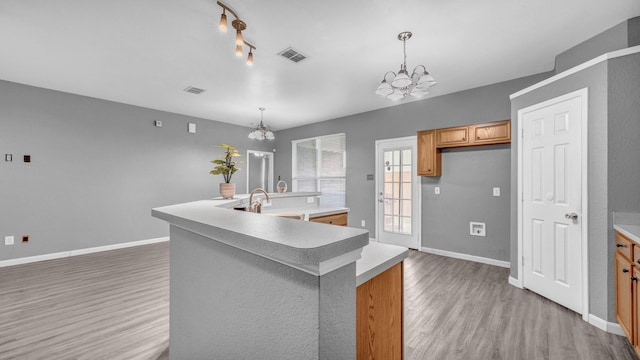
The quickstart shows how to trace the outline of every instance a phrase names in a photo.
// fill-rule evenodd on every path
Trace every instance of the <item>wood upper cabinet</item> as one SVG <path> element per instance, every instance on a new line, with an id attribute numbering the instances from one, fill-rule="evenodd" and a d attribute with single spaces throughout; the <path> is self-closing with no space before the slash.
<path id="1" fill-rule="evenodd" d="M 491 144 L 510 143 L 511 139 L 511 135 L 510 120 L 504 120 L 504 121 L 482 124 L 473 125 L 469 126 L 470 130 L 472 144 L 477 145 Z"/>
<path id="2" fill-rule="evenodd" d="M 441 176 L 441 154 L 435 145 L 435 130 L 419 131 L 417 137 L 418 144 L 417 157 L 418 161 L 417 168 L 417 172 L 419 176 Z"/>
<path id="3" fill-rule="evenodd" d="M 419 176 L 441 176 L 441 148 L 449 148 L 511 143 L 511 133 L 510 120 L 504 120 L 495 122 L 455 127 L 427 130 L 417 132 L 418 152 L 418 158 L 417 171 Z"/>
<path id="4" fill-rule="evenodd" d="M 462 126 L 460 127 L 456 127 L 440 129 L 436 129 L 436 147 L 443 148 L 465 146 L 469 144 L 469 126 Z"/>

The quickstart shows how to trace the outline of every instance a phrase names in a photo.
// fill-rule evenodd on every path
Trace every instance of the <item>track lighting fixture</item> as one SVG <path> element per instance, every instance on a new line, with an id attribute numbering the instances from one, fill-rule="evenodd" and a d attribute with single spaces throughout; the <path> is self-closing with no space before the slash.
<path id="1" fill-rule="evenodd" d="M 221 32 L 227 32 L 228 28 L 227 23 L 227 19 L 226 10 L 236 18 L 231 22 L 231 26 L 236 30 L 235 42 L 236 46 L 235 52 L 236 56 L 241 57 L 243 54 L 243 44 L 250 48 L 248 56 L 246 61 L 248 66 L 253 64 L 253 52 L 256 48 L 254 45 L 246 41 L 242 33 L 247 27 L 247 25 L 244 21 L 240 20 L 237 14 L 227 5 L 217 0 L 217 4 L 223 9 L 218 26 Z"/>

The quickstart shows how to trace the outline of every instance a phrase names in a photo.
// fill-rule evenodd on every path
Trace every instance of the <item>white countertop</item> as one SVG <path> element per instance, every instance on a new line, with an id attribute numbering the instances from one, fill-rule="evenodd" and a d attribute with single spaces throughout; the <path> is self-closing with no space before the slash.
<path id="1" fill-rule="evenodd" d="M 349 212 L 349 207 L 322 207 L 318 206 L 283 208 L 263 208 L 263 215 L 242 211 L 235 211 L 229 208 L 242 204 L 243 199 L 210 199 L 152 209 L 152 216 L 165 220 L 174 226 L 186 229 L 197 234 L 212 238 L 231 246 L 292 266 L 316 275 L 321 275 L 335 269 L 340 264 L 330 259 L 350 257 L 356 259 L 356 284 L 360 285 L 388 269 L 408 256 L 408 248 L 374 242 L 369 243 L 368 230 L 308 222 L 309 218 L 340 213 Z M 304 221 L 268 216 L 277 214 L 304 214 Z M 295 193 L 299 196 L 312 196 L 318 193 Z"/>
<path id="2" fill-rule="evenodd" d="M 408 257 L 409 251 L 407 248 L 403 247 L 375 242 L 369 242 L 369 244 L 363 248 L 361 259 L 356 262 L 356 286 L 359 286 L 392 267 L 403 260 Z"/>
<path id="3" fill-rule="evenodd" d="M 216 200 L 202 200 L 193 202 L 168 206 L 152 209 L 152 216 L 165 220 L 172 225 L 246 251 L 277 261 L 313 274 L 320 275 L 331 271 L 340 265 L 330 260 L 346 256 L 359 258 L 360 251 L 368 242 L 368 230 L 336 226 L 328 226 L 324 224 L 288 219 L 241 211 L 219 208 Z"/>
<path id="4" fill-rule="evenodd" d="M 640 225 L 631 225 L 619 224 L 615 224 L 614 229 L 625 235 L 631 239 L 632 240 L 640 244 Z"/>

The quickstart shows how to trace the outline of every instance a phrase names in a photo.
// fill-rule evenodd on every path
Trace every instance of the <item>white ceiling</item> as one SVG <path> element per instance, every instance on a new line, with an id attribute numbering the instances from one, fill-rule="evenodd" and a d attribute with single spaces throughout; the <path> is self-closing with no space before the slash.
<path id="1" fill-rule="evenodd" d="M 208 119 L 248 126 L 259 121 L 259 107 L 266 107 L 265 123 L 277 130 L 400 104 L 373 94 L 386 71 L 397 71 L 402 60 L 402 43 L 396 37 L 400 31 L 413 31 L 413 38 L 407 42 L 408 70 L 422 63 L 438 82 L 429 96 L 435 96 L 552 70 L 555 55 L 629 18 L 640 15 L 640 2 L 636 0 L 386 0 L 225 0 L 248 25 L 244 38 L 256 45 L 254 67 L 249 67 L 234 54 L 234 33 L 220 33 L 217 27 L 221 9 L 214 0 L 0 0 L 0 79 Z M 275 54 L 290 46 L 306 55 L 308 59 L 296 64 Z M 189 85 L 206 90 L 201 96 L 182 91 Z"/>

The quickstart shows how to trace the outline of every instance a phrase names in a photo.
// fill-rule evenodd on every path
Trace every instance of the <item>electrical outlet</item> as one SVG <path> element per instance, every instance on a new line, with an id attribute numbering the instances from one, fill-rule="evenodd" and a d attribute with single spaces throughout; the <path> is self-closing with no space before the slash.
<path id="1" fill-rule="evenodd" d="M 493 190 L 493 196 L 498 197 L 500 196 L 500 187 L 494 187 Z"/>
<path id="2" fill-rule="evenodd" d="M 5 154 L 5 161 L 8 162 L 12 162 L 12 154 Z"/>
<path id="3" fill-rule="evenodd" d="M 440 187 L 435 187 L 434 189 L 434 193 L 437 195 L 441 194 L 440 193 Z"/>
<path id="4" fill-rule="evenodd" d="M 361 227 L 365 227 L 366 225 L 364 224 L 366 224 L 365 220 L 361 220 Z"/>
<path id="5" fill-rule="evenodd" d="M 157 119 L 154 123 L 156 127 L 162 127 L 162 121 L 158 120 Z"/>
<path id="6" fill-rule="evenodd" d="M 5 236 L 4 240 L 5 245 L 13 245 L 14 243 L 14 236 Z"/>
<path id="7" fill-rule="evenodd" d="M 307 203 L 309 204 L 313 204 L 315 201 L 315 197 L 311 196 L 312 197 L 307 197 Z"/>
<path id="8" fill-rule="evenodd" d="M 262 207 L 271 207 L 272 205 L 272 201 L 270 200 L 267 201 L 266 199 L 264 200 L 262 200 L 261 205 L 262 203 Z"/>

